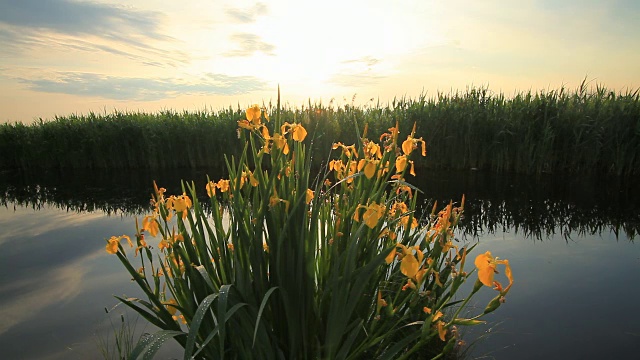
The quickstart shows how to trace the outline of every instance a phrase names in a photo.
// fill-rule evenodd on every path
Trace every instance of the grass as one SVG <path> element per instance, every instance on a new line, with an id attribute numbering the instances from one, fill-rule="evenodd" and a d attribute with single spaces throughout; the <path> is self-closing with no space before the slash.
<path id="1" fill-rule="evenodd" d="M 133 319 L 121 312 L 115 323 L 110 311 L 105 308 L 109 321 L 109 332 L 105 333 L 97 334 L 95 338 L 99 352 L 104 360 L 127 360 L 128 356 L 134 349 L 141 336 L 138 329 L 137 330 L 139 317 L 136 314 Z"/>
<path id="2" fill-rule="evenodd" d="M 371 132 L 379 134 L 398 123 L 404 137 L 416 123 L 416 133 L 427 141 L 428 157 L 416 160 L 416 168 L 471 169 L 530 174 L 552 173 L 589 174 L 613 174 L 617 176 L 634 176 L 640 174 L 640 96 L 638 90 L 618 94 L 599 85 L 591 89 L 585 82 L 573 92 L 562 88 L 557 90 L 519 93 L 511 97 L 494 93 L 486 88 L 470 88 L 465 91 L 429 97 L 422 95 L 415 99 L 399 98 L 386 105 L 361 106 L 312 103 L 296 108 L 285 108 L 279 113 L 283 121 L 302 123 L 311 135 L 305 143 L 311 151 L 327 149 L 338 139 L 346 144 L 355 144 L 359 138 L 354 130 L 367 124 Z M 147 168 L 158 169 L 207 167 L 227 171 L 220 152 L 238 157 L 243 149 L 237 141 L 237 121 L 243 118 L 244 110 L 229 108 L 217 111 L 138 113 L 117 112 L 110 114 L 71 115 L 29 125 L 18 123 L 0 125 L 0 169 L 19 169 L 37 171 L 45 169 L 120 169 Z M 320 169 L 322 159 L 314 159 L 314 169 Z"/>

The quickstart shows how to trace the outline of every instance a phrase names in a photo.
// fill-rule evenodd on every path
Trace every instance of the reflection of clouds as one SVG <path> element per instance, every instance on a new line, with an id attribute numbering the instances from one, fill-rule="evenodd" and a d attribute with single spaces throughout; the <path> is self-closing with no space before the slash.
<path id="1" fill-rule="evenodd" d="M 9 270 L 0 273 L 0 315 L 3 321 L 0 325 L 0 340 L 5 341 L 2 335 L 14 327 L 40 329 L 37 325 L 31 324 L 34 316 L 39 316 L 44 321 L 55 321 L 56 314 L 44 313 L 51 309 L 56 313 L 80 294 L 85 294 L 87 283 L 90 273 L 96 266 L 96 259 L 104 255 L 104 239 L 114 232 L 121 233 L 132 227 L 128 218 L 124 223 L 120 217 L 106 217 L 102 212 L 88 213 L 68 212 L 60 209 L 43 206 L 36 210 L 27 207 L 15 206 L 0 207 L 0 227 L 4 230 L 0 236 L 0 262 L 3 268 Z M 58 332 L 65 333 L 62 329 L 67 324 L 57 324 Z M 61 310 L 70 317 L 77 315 L 67 310 Z"/>
<path id="2" fill-rule="evenodd" d="M 0 335 L 12 327 L 29 319 L 48 306 L 72 299 L 81 292 L 83 278 L 88 271 L 90 262 L 99 254 L 95 252 L 66 265 L 54 269 L 43 274 L 37 274 L 16 284 L 3 285 L 0 289 L 0 295 L 3 299 L 0 308 Z M 21 294 L 15 297 L 16 292 Z"/>
<path id="3" fill-rule="evenodd" d="M 0 246 L 13 240 L 18 237 L 34 237 L 50 231 L 86 224 L 88 222 L 105 217 L 103 213 L 84 213 L 64 212 L 54 208 L 48 208 L 44 207 L 35 211 L 32 209 L 18 206 L 14 208 L 0 208 L 0 227 L 3 231 L 0 235 Z"/>

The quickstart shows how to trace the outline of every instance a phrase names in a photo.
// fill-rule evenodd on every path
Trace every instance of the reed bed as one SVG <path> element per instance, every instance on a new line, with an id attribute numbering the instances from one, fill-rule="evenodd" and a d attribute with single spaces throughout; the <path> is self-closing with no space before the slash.
<path id="1" fill-rule="evenodd" d="M 470 88 L 465 91 L 433 96 L 422 95 L 417 98 L 396 98 L 391 103 L 360 106 L 311 103 L 298 107 L 285 107 L 280 113 L 284 121 L 302 123 L 311 133 L 305 144 L 313 151 L 330 147 L 336 140 L 351 145 L 357 142 L 356 128 L 361 128 L 366 123 L 372 133 L 382 133 L 397 123 L 406 132 L 417 123 L 416 134 L 426 139 L 429 156 L 416 161 L 416 168 L 473 169 L 530 174 L 552 173 L 640 175 L 640 95 L 638 90 L 618 93 L 601 86 L 590 88 L 584 82 L 577 90 L 569 91 L 564 88 L 548 91 L 522 92 L 510 97 L 482 88 Z M 217 167 L 222 175 L 226 170 L 220 153 L 238 156 L 242 149 L 237 139 L 237 121 L 243 117 L 244 109 L 228 108 L 218 111 L 138 113 L 122 112 L 107 114 L 70 115 L 28 125 L 17 123 L 0 125 L 0 169 L 40 170 L 45 169 L 122 169 L 141 168 L 159 169 Z M 326 159 L 318 158 L 313 161 L 317 169 Z"/>

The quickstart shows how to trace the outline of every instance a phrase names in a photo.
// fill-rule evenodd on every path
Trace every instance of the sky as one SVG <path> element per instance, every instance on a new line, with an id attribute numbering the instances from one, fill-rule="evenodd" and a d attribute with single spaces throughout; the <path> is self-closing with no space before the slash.
<path id="1" fill-rule="evenodd" d="M 633 0 L 524 0 L 511 2 L 488 0 L 390 0 L 258 1 L 169 0 L 91 1 L 69 0 L 0 0 L 0 122 L 29 122 L 74 114 L 173 110 L 180 111 L 219 110 L 225 108 L 275 102 L 279 84 L 283 102 L 298 108 L 307 103 L 372 105 L 389 103 L 395 97 L 437 96 L 438 92 L 447 94 L 473 87 L 484 87 L 507 96 L 519 92 L 578 88 L 583 79 L 621 93 L 640 88 L 640 2 Z"/>

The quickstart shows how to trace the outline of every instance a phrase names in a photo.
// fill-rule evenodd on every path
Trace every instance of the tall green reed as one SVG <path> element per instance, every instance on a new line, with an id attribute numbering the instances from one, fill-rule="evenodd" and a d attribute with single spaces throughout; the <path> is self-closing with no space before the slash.
<path id="1" fill-rule="evenodd" d="M 584 83 L 572 93 L 564 88 L 556 90 L 518 93 L 508 98 L 484 88 L 470 88 L 465 91 L 428 97 L 424 94 L 414 99 L 398 98 L 385 105 L 363 106 L 310 103 L 297 108 L 289 107 L 280 111 L 283 121 L 302 123 L 313 135 L 313 149 L 325 149 L 338 139 L 346 143 L 355 143 L 359 137 L 353 129 L 368 125 L 372 133 L 379 134 L 398 123 L 400 129 L 409 130 L 415 122 L 418 133 L 423 134 L 429 145 L 430 156 L 416 161 L 417 168 L 482 169 L 500 172 L 514 172 L 531 174 L 554 173 L 637 175 L 640 168 L 640 96 L 638 90 L 616 93 L 601 86 L 589 87 Z M 112 114 L 71 115 L 29 125 L 17 123 L 0 125 L 0 168 L 33 170 L 52 169 L 95 169 L 206 167 L 226 171 L 225 164 L 218 155 L 221 148 L 237 157 L 243 149 L 236 141 L 235 121 L 243 112 L 239 109 L 228 108 L 216 112 L 207 110 L 192 112 L 163 111 L 155 114 L 116 112 Z M 321 164 L 313 164 L 317 170 Z"/>

